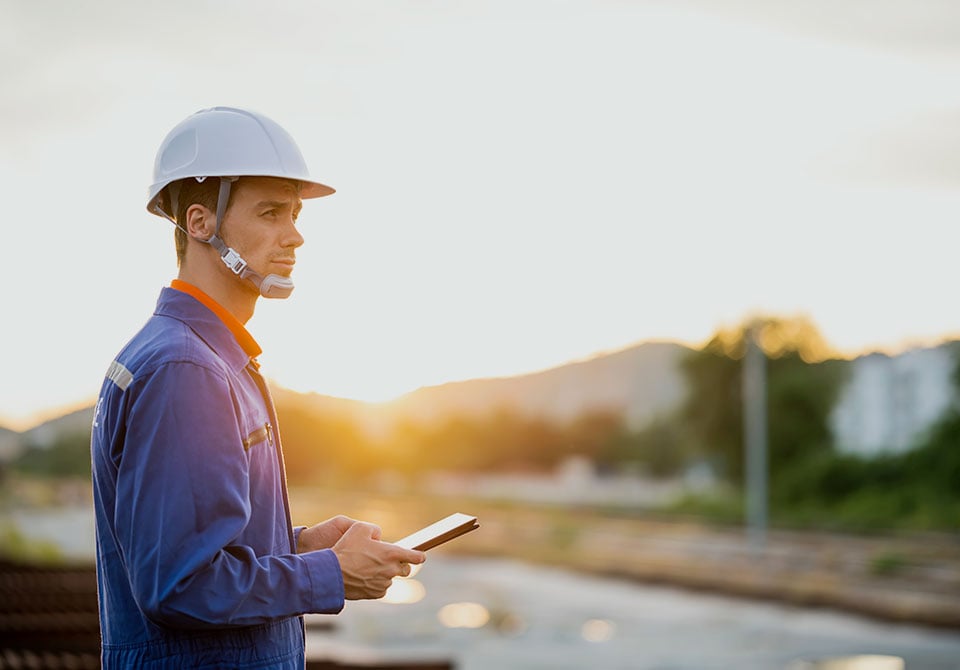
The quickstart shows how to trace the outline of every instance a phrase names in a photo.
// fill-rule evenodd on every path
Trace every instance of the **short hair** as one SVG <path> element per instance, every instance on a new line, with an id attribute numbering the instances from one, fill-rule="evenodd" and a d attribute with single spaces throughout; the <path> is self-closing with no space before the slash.
<path id="1" fill-rule="evenodd" d="M 217 209 L 220 184 L 220 179 L 213 177 L 199 181 L 194 178 L 183 179 L 166 187 L 164 194 L 164 205 L 168 212 L 172 207 L 174 200 L 171 196 L 171 190 L 177 192 L 176 203 L 175 221 L 179 224 L 175 229 L 175 243 L 178 266 L 184 262 L 187 248 L 187 234 L 184 228 L 186 224 L 186 212 L 193 204 L 200 204 L 215 213 Z M 231 196 L 228 200 L 227 207 L 232 199 L 234 189 L 231 189 Z"/>

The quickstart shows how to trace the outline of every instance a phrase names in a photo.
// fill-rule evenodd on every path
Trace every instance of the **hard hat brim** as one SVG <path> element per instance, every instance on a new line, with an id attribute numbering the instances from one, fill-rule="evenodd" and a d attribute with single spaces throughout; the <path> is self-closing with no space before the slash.
<path id="1" fill-rule="evenodd" d="M 318 182 L 304 181 L 301 180 L 301 198 L 305 199 L 323 197 L 330 195 L 336 192 L 335 189 L 329 186 Z"/>
<path id="2" fill-rule="evenodd" d="M 297 182 L 301 185 L 300 195 L 301 199 L 310 199 L 328 196 L 333 194 L 337 191 L 328 185 L 318 182 L 299 179 L 291 179 L 291 177 L 270 175 L 242 175 L 246 177 L 255 177 L 260 176 L 281 179 L 290 179 Z M 152 185 L 149 192 L 150 198 L 146 206 L 147 211 L 153 214 L 158 214 L 157 205 L 160 193 L 173 181 Z M 175 216 L 175 212 L 169 212 L 170 216 Z"/>

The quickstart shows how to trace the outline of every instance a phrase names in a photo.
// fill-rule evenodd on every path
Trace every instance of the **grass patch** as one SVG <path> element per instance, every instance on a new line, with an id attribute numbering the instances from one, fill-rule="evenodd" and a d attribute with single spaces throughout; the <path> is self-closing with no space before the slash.
<path id="1" fill-rule="evenodd" d="M 877 576 L 893 576 L 903 571 L 907 564 L 906 558 L 900 553 L 893 551 L 882 551 L 875 554 L 870 558 L 869 567 L 870 573 Z"/>

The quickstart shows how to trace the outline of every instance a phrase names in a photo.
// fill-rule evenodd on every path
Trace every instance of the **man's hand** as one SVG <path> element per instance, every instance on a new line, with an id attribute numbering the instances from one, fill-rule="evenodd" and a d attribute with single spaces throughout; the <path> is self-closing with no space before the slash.
<path id="1" fill-rule="evenodd" d="M 411 570 L 410 565 L 423 563 L 427 557 L 423 552 L 405 549 L 392 544 L 380 541 L 381 531 L 379 527 L 365 522 L 354 522 L 333 547 L 333 551 L 339 560 L 344 582 L 345 596 L 347 600 L 375 599 L 383 597 L 395 576 L 409 576 Z"/>
<path id="2" fill-rule="evenodd" d="M 301 553 L 331 548 L 338 542 L 347 530 L 357 522 L 353 519 L 342 515 L 339 515 L 325 521 L 304 529 L 299 533 L 297 544 L 297 553 Z"/>

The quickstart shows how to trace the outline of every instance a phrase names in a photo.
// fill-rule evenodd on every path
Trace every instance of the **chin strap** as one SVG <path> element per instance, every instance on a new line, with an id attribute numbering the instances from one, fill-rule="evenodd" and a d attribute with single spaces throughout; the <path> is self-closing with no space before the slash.
<path id="1" fill-rule="evenodd" d="M 232 247 L 228 247 L 219 236 L 214 235 L 207 242 L 219 252 L 221 261 L 235 274 L 240 278 L 251 282 L 256 286 L 263 297 L 281 299 L 289 297 L 294 287 L 293 281 L 289 278 L 274 274 L 261 275 L 250 268 L 247 263 Z"/>
<path id="2" fill-rule="evenodd" d="M 241 279 L 249 281 L 257 288 L 262 297 L 274 299 L 283 299 L 290 296 L 294 288 L 292 279 L 275 274 L 261 275 L 250 268 L 245 260 L 231 247 L 227 246 L 219 235 L 221 224 L 226 211 L 233 182 L 237 181 L 239 177 L 220 177 L 220 187 L 218 196 L 215 233 L 207 240 L 200 240 L 210 245 L 218 252 L 221 260 L 227 268 Z M 179 193 L 179 183 L 171 185 L 172 210 L 176 212 Z M 187 231 L 170 215 L 157 205 L 154 210 L 169 220 L 186 233 Z"/>
<path id="3" fill-rule="evenodd" d="M 217 250 L 222 261 L 231 271 L 242 279 L 248 280 L 256 286 L 263 297 L 281 299 L 289 297 L 294 288 L 293 281 L 289 278 L 274 274 L 261 275 L 250 268 L 247 263 L 232 247 L 228 247 L 219 235 L 221 224 L 226 211 L 232 184 L 237 181 L 239 177 L 221 177 L 218 197 L 215 234 L 206 241 Z"/>

